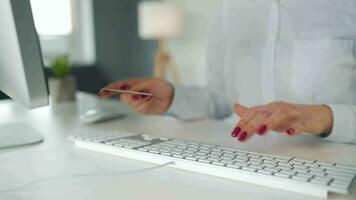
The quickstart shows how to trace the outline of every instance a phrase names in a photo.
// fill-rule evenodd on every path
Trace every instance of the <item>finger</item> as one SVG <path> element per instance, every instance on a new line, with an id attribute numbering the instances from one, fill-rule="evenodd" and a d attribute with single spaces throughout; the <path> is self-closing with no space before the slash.
<path id="1" fill-rule="evenodd" d="M 256 110 L 252 109 L 249 109 L 243 116 L 239 122 L 237 126 L 238 127 L 241 129 L 241 133 L 238 134 L 238 140 L 242 142 L 245 141 L 250 138 L 253 134 L 253 133 L 248 130 L 250 130 L 253 128 L 249 127 L 249 122 L 255 117 L 257 113 Z"/>
<path id="2" fill-rule="evenodd" d="M 288 127 L 283 133 L 286 135 L 291 137 L 294 136 L 298 135 L 305 131 L 307 129 L 306 124 L 306 123 L 302 121 L 298 121 L 300 122 L 297 122 L 291 125 L 289 129 Z"/>
<path id="3" fill-rule="evenodd" d="M 121 96 L 119 97 L 121 102 L 123 102 L 129 105 L 130 105 L 130 104 L 132 100 L 132 95 L 128 94 L 121 94 L 123 95 L 119 95 Z"/>
<path id="4" fill-rule="evenodd" d="M 103 89 L 116 89 L 127 90 L 131 88 L 134 85 L 145 80 L 144 78 L 134 78 L 136 79 L 131 79 L 115 82 L 110 84 L 106 86 L 100 90 L 99 95 L 103 97 L 108 97 L 118 94 L 115 92 L 106 91 Z"/>
<path id="5" fill-rule="evenodd" d="M 241 118 L 237 124 L 232 134 L 233 137 L 238 137 L 240 133 L 242 133 L 245 127 L 248 123 L 249 119 L 253 116 L 252 113 L 247 111 L 244 116 L 245 117 L 241 117 Z"/>
<path id="6" fill-rule="evenodd" d="M 275 111 L 269 116 L 264 124 L 268 127 L 269 130 L 276 130 L 278 131 L 282 129 L 283 130 L 288 128 L 288 124 L 284 123 L 286 122 L 288 118 L 288 114 L 284 112 L 279 111 Z"/>
<path id="7" fill-rule="evenodd" d="M 99 95 L 104 98 L 107 98 L 118 94 L 117 92 L 105 90 L 106 89 L 112 89 L 129 90 L 130 88 L 132 86 L 126 83 L 122 83 L 122 84 L 111 85 L 110 87 L 110 85 L 105 87 L 100 90 Z"/>
<path id="8" fill-rule="evenodd" d="M 134 108 L 135 108 L 144 102 L 141 97 L 141 95 L 134 94 L 136 95 L 131 95 L 132 101 L 130 102 L 130 106 Z"/>
<path id="9" fill-rule="evenodd" d="M 248 134 L 253 133 L 253 134 L 256 133 L 261 136 L 266 134 L 268 131 L 268 127 L 265 123 L 267 119 L 270 115 L 270 112 L 262 110 L 259 110 L 254 118 L 251 120 L 250 121 L 247 126 L 246 131 Z"/>
<path id="10" fill-rule="evenodd" d="M 142 103 L 135 108 L 135 112 L 136 111 L 140 113 L 147 114 L 151 114 L 150 109 L 149 109 L 151 105 L 151 102 L 150 101 L 146 101 Z"/>
<path id="11" fill-rule="evenodd" d="M 248 111 L 248 108 L 239 104 L 235 104 L 234 107 L 234 109 L 237 115 L 241 117 Z"/>
<path id="12" fill-rule="evenodd" d="M 145 81 L 134 85 L 133 86 L 131 89 L 133 91 L 148 93 L 150 93 L 151 87 L 151 83 L 149 81 Z M 151 96 L 145 95 L 141 95 L 142 98 L 145 99 L 150 97 Z"/>
<path id="13" fill-rule="evenodd" d="M 144 102 L 145 102 L 145 99 L 142 99 L 141 95 L 135 94 L 134 95 L 130 94 L 123 94 L 120 99 L 134 109 L 139 105 Z"/>

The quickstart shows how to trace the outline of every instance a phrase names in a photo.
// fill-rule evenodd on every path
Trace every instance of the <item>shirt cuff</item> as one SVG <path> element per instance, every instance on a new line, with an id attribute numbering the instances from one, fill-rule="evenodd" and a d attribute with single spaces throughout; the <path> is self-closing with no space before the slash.
<path id="1" fill-rule="evenodd" d="M 329 136 L 324 139 L 335 141 L 338 142 L 349 143 L 353 140 L 354 132 L 356 129 L 354 122 L 352 121 L 354 118 L 353 113 L 348 106 L 344 105 L 328 105 L 331 109 L 333 113 L 333 127 L 331 132 Z"/>
<path id="2" fill-rule="evenodd" d="M 169 109 L 167 110 L 165 114 L 170 115 L 177 117 L 181 115 L 184 111 L 183 111 L 185 99 L 184 90 L 185 90 L 183 86 L 176 85 L 172 85 L 174 86 L 174 93 L 172 102 Z"/>

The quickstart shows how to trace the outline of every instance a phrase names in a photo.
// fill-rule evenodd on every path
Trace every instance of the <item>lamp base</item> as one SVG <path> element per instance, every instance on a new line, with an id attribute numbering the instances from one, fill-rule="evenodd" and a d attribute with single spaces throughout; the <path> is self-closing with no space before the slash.
<path id="1" fill-rule="evenodd" d="M 174 81 L 179 83 L 180 81 L 180 79 L 178 73 L 174 64 L 170 56 L 165 50 L 165 40 L 164 38 L 160 38 L 159 41 L 159 49 L 155 56 L 154 78 L 155 77 L 163 79 L 164 79 L 166 74 L 167 68 L 170 68 L 172 75 Z"/>

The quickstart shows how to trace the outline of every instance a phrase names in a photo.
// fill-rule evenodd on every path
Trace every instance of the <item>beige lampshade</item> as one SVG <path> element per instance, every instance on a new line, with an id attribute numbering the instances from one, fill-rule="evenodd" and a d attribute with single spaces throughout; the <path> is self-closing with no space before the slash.
<path id="1" fill-rule="evenodd" d="M 139 4 L 138 11 L 138 20 L 139 20 L 138 24 L 139 34 L 140 38 L 145 39 L 152 39 L 172 37 L 179 35 L 182 29 L 182 12 L 178 7 L 173 4 L 165 2 L 155 1 L 144 1 Z"/>

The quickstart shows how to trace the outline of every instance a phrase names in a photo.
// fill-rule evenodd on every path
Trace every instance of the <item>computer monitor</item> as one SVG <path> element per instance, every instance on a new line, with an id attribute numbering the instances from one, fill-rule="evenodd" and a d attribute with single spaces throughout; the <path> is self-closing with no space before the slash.
<path id="1" fill-rule="evenodd" d="M 48 105 L 48 91 L 43 66 L 38 36 L 35 29 L 31 8 L 29 0 L 0 0 L 0 86 L 0 90 L 2 91 L 15 101 L 28 108 L 36 108 L 42 106 Z M 13 125 L 6 125 L 0 124 L 0 148 L 4 148 L 9 147 L 35 143 L 44 140 L 41 136 L 30 128 L 25 125 L 11 124 Z"/>

